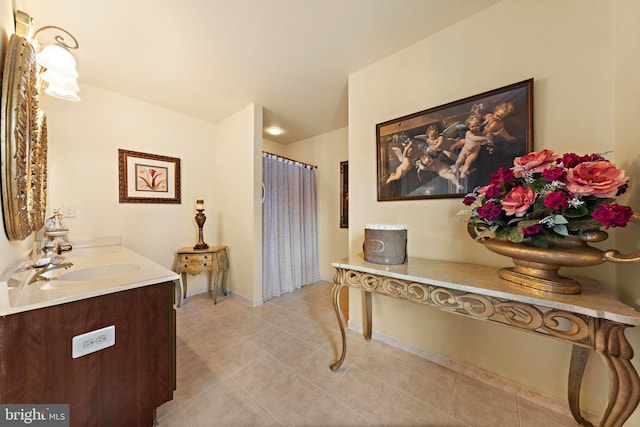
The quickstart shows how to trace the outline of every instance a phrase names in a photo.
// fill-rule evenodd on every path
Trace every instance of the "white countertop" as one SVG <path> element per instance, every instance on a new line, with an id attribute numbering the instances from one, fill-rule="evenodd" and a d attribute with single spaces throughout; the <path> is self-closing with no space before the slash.
<path id="1" fill-rule="evenodd" d="M 51 271 L 48 275 L 51 280 L 44 282 L 27 283 L 35 273 L 35 269 L 30 268 L 17 272 L 0 282 L 0 315 L 7 315 L 60 304 L 159 283 L 178 280 L 179 276 L 174 272 L 123 246 L 122 245 L 79 248 L 68 252 L 63 252 L 64 262 L 74 263 L 70 268 Z M 90 280 L 64 280 L 64 274 L 94 267 L 113 266 L 125 266 L 129 267 L 122 269 L 129 271 L 116 272 L 91 278 Z"/>

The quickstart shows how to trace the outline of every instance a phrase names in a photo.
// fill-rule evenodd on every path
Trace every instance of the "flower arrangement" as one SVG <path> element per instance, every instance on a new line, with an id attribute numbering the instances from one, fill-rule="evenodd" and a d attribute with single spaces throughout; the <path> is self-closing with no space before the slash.
<path id="1" fill-rule="evenodd" d="M 628 178 L 623 170 L 618 169 L 600 154 L 580 156 L 574 153 L 559 155 L 546 149 L 515 158 L 513 168 L 501 168 L 491 175 L 489 185 L 477 188 L 465 197 L 463 203 L 473 208 L 460 212 L 470 214 L 469 223 L 473 225 L 481 236 L 492 231 L 497 238 L 505 238 L 513 242 L 521 242 L 528 238 L 534 246 L 547 247 L 549 237 L 563 237 L 578 233 L 582 230 L 626 226 L 633 216 L 631 207 L 615 203 L 614 197 L 624 193 L 628 186 Z"/>

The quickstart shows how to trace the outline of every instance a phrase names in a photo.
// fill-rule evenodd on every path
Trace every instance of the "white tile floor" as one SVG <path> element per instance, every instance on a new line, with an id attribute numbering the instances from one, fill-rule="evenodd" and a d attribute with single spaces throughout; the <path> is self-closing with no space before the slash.
<path id="1" fill-rule="evenodd" d="M 217 306 L 207 293 L 189 297 L 177 311 L 177 388 L 173 400 L 160 407 L 157 414 L 160 427 L 265 426 L 431 426 L 552 427 L 577 425 L 573 419 L 496 388 L 375 340 L 367 341 L 359 334 L 347 330 L 348 351 L 345 363 L 336 373 L 328 368 L 336 358 L 340 346 L 339 329 L 330 298 L 331 283 L 318 282 L 254 308 L 241 298 L 219 296 Z"/>

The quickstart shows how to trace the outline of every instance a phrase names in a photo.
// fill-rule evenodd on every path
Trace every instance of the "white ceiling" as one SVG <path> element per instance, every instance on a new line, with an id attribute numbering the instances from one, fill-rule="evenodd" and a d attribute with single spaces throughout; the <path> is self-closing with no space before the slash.
<path id="1" fill-rule="evenodd" d="M 59 26 L 71 32 L 78 40 L 80 48 L 73 52 L 77 59 L 82 98 L 82 84 L 86 83 L 214 123 L 228 117 L 253 102 L 265 108 L 264 126 L 278 125 L 286 130 L 280 137 L 266 136 L 271 140 L 286 144 L 347 126 L 347 91 L 348 75 L 494 4 L 500 0 L 14 0 L 16 9 L 24 10 L 34 18 L 36 28 L 48 25 Z"/>

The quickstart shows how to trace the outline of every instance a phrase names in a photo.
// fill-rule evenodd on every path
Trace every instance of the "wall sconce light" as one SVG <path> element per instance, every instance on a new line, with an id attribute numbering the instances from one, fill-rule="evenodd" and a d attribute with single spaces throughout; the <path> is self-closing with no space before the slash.
<path id="1" fill-rule="evenodd" d="M 76 38 L 66 30 L 56 26 L 45 26 L 35 31 L 33 38 L 33 44 L 38 44 L 37 39 L 38 34 L 45 30 L 55 30 L 69 37 L 74 43 L 69 45 L 65 40 L 64 36 L 59 34 L 55 36 L 55 44 L 46 45 L 38 53 L 36 45 L 36 62 L 44 69 L 39 76 L 46 84 L 45 93 L 51 96 L 66 100 L 79 101 L 80 99 L 78 95 L 79 87 L 77 83 L 78 73 L 76 68 L 77 62 L 70 49 L 77 49 L 79 45 Z"/>
<path id="2" fill-rule="evenodd" d="M 44 82 L 45 93 L 56 98 L 73 101 L 79 101 L 80 99 L 77 93 L 80 89 L 77 83 L 78 73 L 76 68 L 77 62 L 71 51 L 80 48 L 77 40 L 71 33 L 64 29 L 56 26 L 44 26 L 34 31 L 33 19 L 27 14 L 19 10 L 16 15 L 16 31 L 31 43 L 35 51 L 35 60 L 41 68 L 39 75 L 40 80 Z M 45 46 L 37 37 L 44 31 L 55 31 L 54 42 Z"/>

